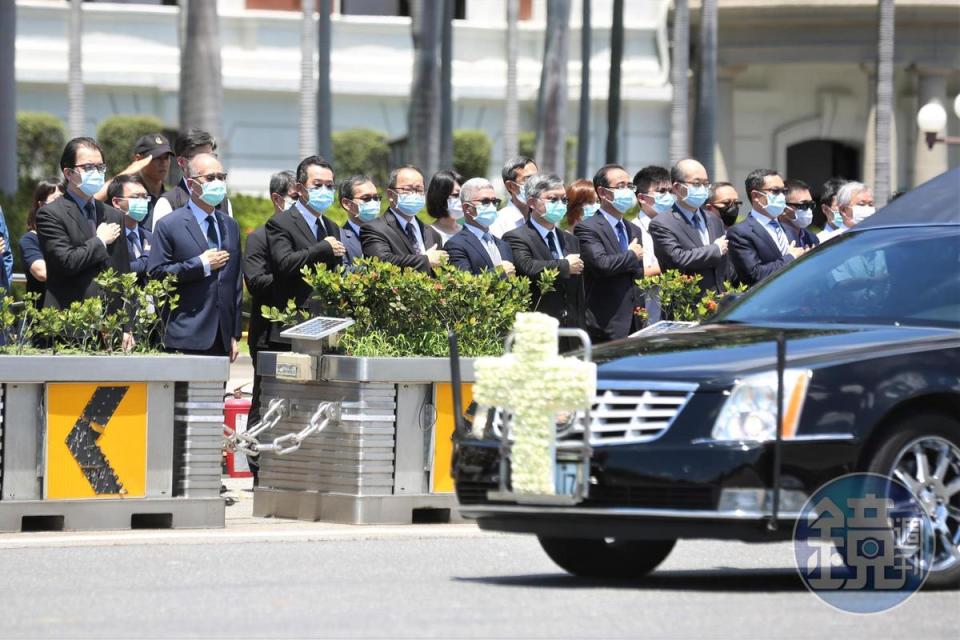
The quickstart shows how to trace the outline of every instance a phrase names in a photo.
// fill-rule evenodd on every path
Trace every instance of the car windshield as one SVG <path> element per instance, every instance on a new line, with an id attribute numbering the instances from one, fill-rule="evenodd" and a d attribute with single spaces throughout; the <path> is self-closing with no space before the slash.
<path id="1" fill-rule="evenodd" d="M 830 240 L 828 244 L 758 285 L 749 293 L 715 318 L 716 322 L 771 323 L 803 323 L 807 322 L 939 326 L 960 329 L 960 226 L 932 226 L 907 228 L 889 228 L 850 233 Z"/>

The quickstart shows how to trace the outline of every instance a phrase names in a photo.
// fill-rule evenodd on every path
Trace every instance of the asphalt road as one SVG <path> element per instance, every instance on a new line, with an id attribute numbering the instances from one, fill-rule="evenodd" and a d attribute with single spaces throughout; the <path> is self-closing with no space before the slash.
<path id="1" fill-rule="evenodd" d="M 479 534 L 470 529 L 449 530 L 439 538 L 423 527 L 406 532 L 314 541 L 243 542 L 220 539 L 215 532 L 197 542 L 165 542 L 163 537 L 62 546 L 55 535 L 33 548 L 0 547 L 0 569 L 4 578 L 0 603 L 0 637 L 444 637 L 534 637 L 594 638 L 627 637 L 723 638 L 957 638 L 960 625 L 958 592 L 920 593 L 895 610 L 879 615 L 857 616 L 835 612 L 806 591 L 793 570 L 789 544 L 757 546 L 722 542 L 681 542 L 658 572 L 644 581 L 627 584 L 582 581 L 566 576 L 546 558 L 533 538 Z"/>

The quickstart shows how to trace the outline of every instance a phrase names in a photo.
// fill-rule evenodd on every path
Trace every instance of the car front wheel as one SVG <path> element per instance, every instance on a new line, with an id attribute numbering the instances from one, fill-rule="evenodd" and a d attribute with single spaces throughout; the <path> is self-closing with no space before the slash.
<path id="1" fill-rule="evenodd" d="M 591 539 L 561 538 L 538 536 L 539 542 L 551 560 L 568 572 L 579 577 L 614 579 L 634 579 L 641 578 L 655 569 L 669 554 L 675 545 L 677 540 L 647 541 L 641 540 Z"/>
<path id="2" fill-rule="evenodd" d="M 929 575 L 926 583 L 928 587 L 939 588 L 960 586 L 960 423 L 946 416 L 932 413 L 916 415 L 902 422 L 879 447 L 871 458 L 868 471 L 894 478 L 910 489 L 931 520 L 935 536 L 935 547 Z"/>

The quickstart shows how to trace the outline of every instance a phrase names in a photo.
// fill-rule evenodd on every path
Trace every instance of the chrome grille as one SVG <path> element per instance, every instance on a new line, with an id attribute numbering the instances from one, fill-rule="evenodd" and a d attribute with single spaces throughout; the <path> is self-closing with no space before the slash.
<path id="1" fill-rule="evenodd" d="M 595 403 L 591 407 L 591 444 L 619 444 L 645 442 L 656 439 L 666 432 L 679 412 L 692 396 L 698 385 L 689 383 L 650 381 L 600 381 Z M 558 438 L 561 442 L 582 441 L 584 413 L 578 412 L 575 420 L 558 423 Z M 499 408 L 486 418 L 487 425 L 495 436 L 500 437 L 505 412 Z M 480 407 L 481 413 L 487 409 Z M 511 414 L 505 413 L 508 419 Z"/>

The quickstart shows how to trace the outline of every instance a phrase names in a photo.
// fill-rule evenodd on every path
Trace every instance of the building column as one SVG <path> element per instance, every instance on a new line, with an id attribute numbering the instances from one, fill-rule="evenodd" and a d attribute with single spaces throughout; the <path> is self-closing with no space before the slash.
<path id="1" fill-rule="evenodd" d="M 714 174 L 709 177 L 715 181 L 735 182 L 736 177 L 734 174 L 736 166 L 735 160 L 734 99 L 734 85 L 735 77 L 746 67 L 725 67 L 718 70 L 717 79 L 716 102 L 716 131 L 714 151 Z"/>
<path id="2" fill-rule="evenodd" d="M 915 148 L 913 173 L 914 177 L 913 185 L 917 186 L 942 173 L 948 169 L 948 150 L 946 144 L 936 144 L 932 149 L 928 148 L 925 139 L 924 132 L 918 132 Z M 921 107 L 931 101 L 939 102 L 949 114 L 952 110 L 952 104 L 948 103 L 947 83 L 949 70 L 937 68 L 918 67 L 916 70 L 918 82 L 918 101 L 913 116 L 912 126 L 916 127 L 915 116 Z"/>
<path id="3" fill-rule="evenodd" d="M 862 164 L 862 181 L 869 186 L 876 192 L 877 187 L 875 178 L 876 164 L 876 124 L 877 100 L 876 84 L 877 80 L 876 67 L 872 65 L 863 65 L 868 81 L 868 91 L 869 107 L 864 140 Z M 891 118 L 890 126 L 889 173 L 890 181 L 888 195 L 901 188 L 897 183 L 898 169 L 898 135 L 896 118 Z M 895 88 L 893 94 L 897 93 Z"/>

